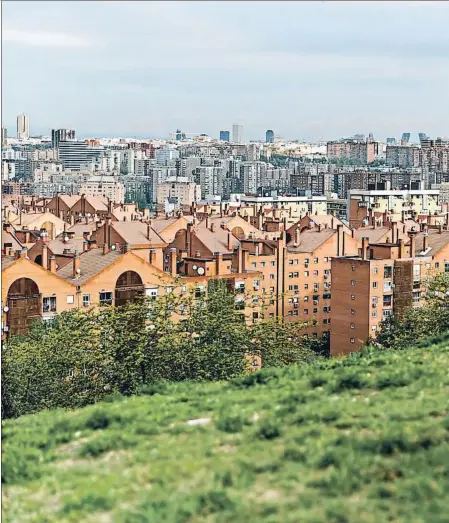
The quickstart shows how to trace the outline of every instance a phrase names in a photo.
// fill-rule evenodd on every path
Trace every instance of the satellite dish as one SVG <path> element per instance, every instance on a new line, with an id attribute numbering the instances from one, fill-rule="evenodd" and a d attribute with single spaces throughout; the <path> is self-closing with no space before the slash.
<path id="1" fill-rule="evenodd" d="M 198 266 L 197 265 L 193 265 L 192 269 L 196 271 L 197 269 L 198 271 Z"/>
<path id="2" fill-rule="evenodd" d="M 5 306 L 3 310 L 4 312 L 8 312 L 9 311 L 9 307 L 7 306 Z"/>
<path id="3" fill-rule="evenodd" d="M 199 267 L 197 272 L 198 272 L 199 275 L 203 275 L 205 271 L 204 268 L 200 267 Z"/>

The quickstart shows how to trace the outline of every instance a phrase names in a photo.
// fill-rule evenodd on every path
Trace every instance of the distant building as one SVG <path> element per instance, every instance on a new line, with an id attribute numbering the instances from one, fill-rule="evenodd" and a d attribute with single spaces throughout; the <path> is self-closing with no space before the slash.
<path id="1" fill-rule="evenodd" d="M 386 140 L 387 145 L 395 145 L 396 143 L 396 138 L 392 137 L 387 137 Z"/>
<path id="2" fill-rule="evenodd" d="M 20 140 L 28 140 L 30 136 L 30 131 L 29 118 L 26 114 L 22 114 L 17 117 L 17 138 Z"/>
<path id="3" fill-rule="evenodd" d="M 233 124 L 232 135 L 232 141 L 235 143 L 242 143 L 243 141 L 243 125 L 239 124 Z"/>
<path id="4" fill-rule="evenodd" d="M 267 130 L 266 133 L 266 140 L 265 138 L 266 143 L 274 143 L 275 136 L 273 130 Z"/>
<path id="5" fill-rule="evenodd" d="M 157 203 L 161 205 L 166 205 L 167 200 L 176 199 L 179 207 L 191 205 L 194 202 L 200 201 L 201 197 L 201 190 L 200 186 L 190 181 L 185 177 L 169 177 L 164 184 L 163 182 L 157 186 Z"/>
<path id="6" fill-rule="evenodd" d="M 1 137 L 1 144 L 2 146 L 7 145 L 7 128 L 3 127 L 2 126 Z"/>
<path id="7" fill-rule="evenodd" d="M 75 130 L 71 129 L 52 129 L 52 148 L 57 149 L 59 146 L 59 142 L 61 141 L 74 140 L 75 138 Z"/>
<path id="8" fill-rule="evenodd" d="M 86 196 L 97 196 L 106 197 L 116 203 L 124 203 L 125 195 L 125 186 L 119 182 L 112 176 L 93 176 L 80 186 L 80 194 L 84 194 Z"/>
<path id="9" fill-rule="evenodd" d="M 224 141 L 229 142 L 230 140 L 230 132 L 228 131 L 220 131 L 220 141 Z"/>
<path id="10" fill-rule="evenodd" d="M 407 144 L 409 142 L 410 138 L 410 133 L 403 133 L 402 136 L 401 141 L 403 144 Z"/>

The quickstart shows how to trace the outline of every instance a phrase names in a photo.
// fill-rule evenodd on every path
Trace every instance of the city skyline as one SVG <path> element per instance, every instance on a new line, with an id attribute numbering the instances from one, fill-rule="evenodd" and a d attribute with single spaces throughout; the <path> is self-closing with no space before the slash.
<path id="1" fill-rule="evenodd" d="M 76 128 L 78 136 L 109 136 L 164 137 L 178 129 L 218 137 L 220 130 L 232 130 L 232 123 L 239 122 L 244 126 L 244 140 L 263 140 L 267 128 L 286 139 L 312 138 L 325 140 L 371 132 L 383 140 L 387 136 L 400 136 L 404 131 L 425 132 L 430 136 L 445 136 L 445 123 L 449 117 L 449 108 L 443 102 L 449 79 L 447 64 L 449 40 L 444 31 L 449 5 L 442 2 L 332 3 L 277 3 L 241 2 L 237 3 L 119 2 L 62 3 L 52 2 L 5 2 L 3 6 L 3 124 L 13 137 L 17 114 L 25 113 L 30 117 L 31 134 L 49 134 L 52 128 Z M 34 81 L 22 81 L 27 73 Z"/>

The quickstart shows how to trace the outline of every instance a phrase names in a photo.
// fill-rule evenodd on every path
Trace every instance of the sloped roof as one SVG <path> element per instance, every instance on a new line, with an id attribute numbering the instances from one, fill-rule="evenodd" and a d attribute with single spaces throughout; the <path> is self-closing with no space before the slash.
<path id="1" fill-rule="evenodd" d="M 78 285 L 82 285 L 91 278 L 101 272 L 107 267 L 113 263 L 124 254 L 119 251 L 110 251 L 104 255 L 102 249 L 92 249 L 80 254 L 80 266 L 81 274 L 75 279 L 73 279 L 73 268 L 72 263 L 69 263 L 60 269 L 57 273 L 57 275 L 70 282 Z"/>
<path id="2" fill-rule="evenodd" d="M 96 211 L 103 211 L 107 212 L 108 208 L 107 199 L 100 196 L 85 196 L 85 198 L 86 202 L 90 204 Z"/>
<path id="3" fill-rule="evenodd" d="M 17 238 L 14 233 L 14 231 L 10 232 L 8 232 L 2 229 L 1 237 L 2 247 L 2 249 L 5 243 L 11 243 L 14 250 L 21 250 L 23 246 L 19 240 Z"/>
<path id="4" fill-rule="evenodd" d="M 60 195 L 59 197 L 61 201 L 62 201 L 70 208 L 71 208 L 80 200 L 80 196 L 76 195 Z"/>
<path id="5" fill-rule="evenodd" d="M 6 269 L 8 267 L 13 264 L 16 260 L 14 257 L 6 256 L 2 256 L 1 261 L 1 266 L 2 270 Z"/>
<path id="6" fill-rule="evenodd" d="M 234 235 L 228 231 L 219 227 L 213 232 L 205 227 L 198 227 L 193 230 L 196 236 L 211 253 L 220 252 L 218 253 L 227 254 L 232 253 L 240 244 L 239 240 Z M 231 234 L 231 243 L 232 249 L 228 251 L 228 234 Z"/>
<path id="7" fill-rule="evenodd" d="M 123 239 L 127 243 L 130 245 L 158 245 L 162 244 L 165 245 L 166 243 L 158 233 L 151 227 L 150 230 L 150 238 L 147 237 L 147 223 L 139 221 L 130 221 L 128 222 L 113 222 L 111 226 Z"/>
<path id="8" fill-rule="evenodd" d="M 438 230 L 434 229 L 428 229 L 428 245 L 431 249 L 426 253 L 429 255 L 434 255 L 446 246 L 449 242 L 449 231 L 445 230 L 440 234 Z M 424 240 L 425 236 L 424 231 L 416 235 L 416 253 L 418 254 L 424 250 Z"/>
<path id="9" fill-rule="evenodd" d="M 317 225 L 327 226 L 329 228 L 333 227 L 336 231 L 338 225 L 343 225 L 343 229 L 347 234 L 351 234 L 351 230 L 338 218 L 331 215 L 313 215 L 308 217 L 312 223 L 313 221 Z"/>
<path id="10" fill-rule="evenodd" d="M 79 253 L 83 251 L 83 245 L 84 241 L 83 239 L 75 238 L 70 239 L 65 243 L 62 236 L 47 242 L 47 247 L 51 250 L 53 254 L 56 254 L 60 255 L 64 253 L 64 249 L 70 249 L 73 254 L 75 250 Z"/>
<path id="11" fill-rule="evenodd" d="M 83 238 L 83 233 L 86 232 L 92 232 L 96 230 L 97 225 L 95 221 L 90 221 L 89 223 L 81 222 L 76 224 L 69 228 L 67 232 L 71 232 L 74 233 L 74 238 L 81 239 Z M 65 233 L 62 233 L 58 236 L 62 237 Z"/>
<path id="12" fill-rule="evenodd" d="M 304 253 L 312 253 L 333 236 L 333 235 L 338 234 L 336 230 L 327 228 L 329 229 L 322 229 L 321 232 L 315 229 L 306 230 L 300 234 L 300 242 L 297 247 L 293 247 L 294 237 L 288 246 L 288 250 L 293 252 Z"/>
<path id="13" fill-rule="evenodd" d="M 369 243 L 378 243 L 380 239 L 388 233 L 391 229 L 385 226 L 377 227 L 375 228 L 371 226 L 365 226 L 355 230 L 354 232 L 354 236 L 357 240 L 361 241 L 363 237 L 367 237 L 369 239 Z"/>

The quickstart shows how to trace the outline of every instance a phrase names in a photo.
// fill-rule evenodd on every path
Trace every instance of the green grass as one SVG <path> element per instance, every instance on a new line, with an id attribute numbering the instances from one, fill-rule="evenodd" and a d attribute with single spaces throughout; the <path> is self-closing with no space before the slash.
<path id="1" fill-rule="evenodd" d="M 445 338 L 432 345 L 393 353 L 371 351 L 361 355 L 298 368 L 269 369 L 232 382 L 164 384 L 148 387 L 140 397 L 113 396 L 96 405 L 75 411 L 51 411 L 7 421 L 3 425 L 3 517 L 5 522 L 88 522 L 146 523 L 211 522 L 372 523 L 442 523 L 448 521 L 449 491 L 449 340 Z"/>

